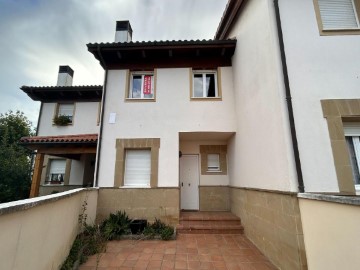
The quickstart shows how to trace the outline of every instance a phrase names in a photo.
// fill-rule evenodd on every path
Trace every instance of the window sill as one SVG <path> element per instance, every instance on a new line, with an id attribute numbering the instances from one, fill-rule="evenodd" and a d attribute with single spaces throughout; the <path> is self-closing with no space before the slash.
<path id="1" fill-rule="evenodd" d="M 222 173 L 222 171 L 221 170 L 217 171 L 211 171 L 207 170 L 206 173 Z"/>
<path id="2" fill-rule="evenodd" d="M 46 187 L 53 186 L 51 187 L 58 186 L 64 186 L 64 184 L 44 184 L 42 186 Z"/>
<path id="3" fill-rule="evenodd" d="M 125 102 L 154 102 L 157 100 L 154 98 L 127 98 L 126 97 Z"/>
<path id="4" fill-rule="evenodd" d="M 191 97 L 190 100 L 193 101 L 222 101 L 222 97 Z"/>
<path id="5" fill-rule="evenodd" d="M 118 188 L 127 189 L 149 189 L 152 187 L 148 186 L 121 186 Z"/>
<path id="6" fill-rule="evenodd" d="M 323 36 L 340 35 L 360 35 L 360 28 L 356 29 L 323 29 L 320 31 L 320 35 Z"/>

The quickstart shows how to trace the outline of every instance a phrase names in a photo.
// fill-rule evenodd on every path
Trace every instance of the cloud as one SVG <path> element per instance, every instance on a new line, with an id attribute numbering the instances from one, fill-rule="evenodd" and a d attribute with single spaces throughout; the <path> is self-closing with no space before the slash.
<path id="1" fill-rule="evenodd" d="M 98 42 L 113 42 L 115 34 L 115 20 L 130 20 L 133 30 L 133 41 L 152 40 L 207 39 L 213 38 L 227 1 L 223 0 L 184 0 L 180 1 L 162 0 L 90 0 L 86 1 L 72 0 L 0 0 L 0 31 L 1 35 L 0 44 L 0 78 L 1 82 L 0 93 L 0 113 L 4 113 L 10 109 L 14 110 L 21 109 L 35 125 L 37 118 L 40 104 L 31 100 L 18 88 L 22 85 L 45 86 L 56 84 L 58 65 L 70 65 L 75 71 L 73 85 L 102 84 L 104 72 L 94 57 L 87 51 L 86 44 Z"/>

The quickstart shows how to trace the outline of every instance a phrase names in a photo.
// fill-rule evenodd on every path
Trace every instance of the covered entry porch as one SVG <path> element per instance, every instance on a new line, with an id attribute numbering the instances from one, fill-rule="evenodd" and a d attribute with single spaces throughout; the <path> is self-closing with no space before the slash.
<path id="1" fill-rule="evenodd" d="M 77 135 L 47 136 L 24 137 L 20 141 L 22 145 L 34 151 L 36 155 L 34 163 L 31 188 L 30 194 L 30 198 L 69 190 L 81 187 L 93 186 L 95 165 L 97 142 L 98 134 L 79 134 Z"/>
<path id="2" fill-rule="evenodd" d="M 231 137 L 234 136 L 235 132 L 179 132 L 179 172 L 180 204 L 180 210 L 205 211 L 230 211 L 230 192 L 229 187 L 230 181 L 228 173 L 228 142 Z"/>

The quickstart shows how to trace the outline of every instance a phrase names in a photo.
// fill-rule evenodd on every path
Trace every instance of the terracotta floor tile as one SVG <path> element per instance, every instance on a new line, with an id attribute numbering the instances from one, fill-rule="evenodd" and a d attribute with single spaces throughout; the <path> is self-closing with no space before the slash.
<path id="1" fill-rule="evenodd" d="M 162 262 L 161 260 L 151 260 L 150 262 L 149 260 L 148 268 L 153 267 L 158 267 L 158 269 L 160 269 Z"/>
<path id="2" fill-rule="evenodd" d="M 165 268 L 173 269 L 175 266 L 175 262 L 174 260 L 172 261 L 163 261 L 162 264 L 162 269 Z"/>
<path id="3" fill-rule="evenodd" d="M 164 255 L 163 253 L 153 253 L 151 257 L 151 260 L 162 260 Z"/>
<path id="4" fill-rule="evenodd" d="M 176 254 L 175 259 L 177 261 L 187 261 L 187 254 Z"/>
<path id="5" fill-rule="evenodd" d="M 199 261 L 199 255 L 195 254 L 188 254 L 187 256 L 187 260 L 190 261 Z"/>
<path id="6" fill-rule="evenodd" d="M 210 262 L 200 262 L 200 268 L 198 269 L 214 269 L 214 265 Z"/>
<path id="7" fill-rule="evenodd" d="M 123 263 L 125 260 L 123 259 L 114 258 L 114 259 L 110 261 L 109 266 L 112 267 L 120 267 Z"/>
<path id="8" fill-rule="evenodd" d="M 199 269 L 200 267 L 200 262 L 198 261 L 189 261 L 187 262 L 188 266 L 188 269 Z"/>
<path id="9" fill-rule="evenodd" d="M 163 258 L 163 261 L 175 261 L 175 256 L 177 255 L 173 254 L 165 254 Z"/>
<path id="10" fill-rule="evenodd" d="M 134 267 L 137 262 L 137 260 L 125 260 L 121 266 L 124 267 Z"/>
<path id="11" fill-rule="evenodd" d="M 187 269 L 187 262 L 185 261 L 175 261 L 175 269 Z"/>

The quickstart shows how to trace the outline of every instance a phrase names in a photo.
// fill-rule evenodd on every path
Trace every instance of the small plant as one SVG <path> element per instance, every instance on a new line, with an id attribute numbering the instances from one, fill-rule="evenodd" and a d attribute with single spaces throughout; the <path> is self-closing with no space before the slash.
<path id="1" fill-rule="evenodd" d="M 126 234 L 130 234 L 130 225 L 131 221 L 128 217 L 125 211 L 119 211 L 115 214 L 110 214 L 110 217 L 103 222 L 101 227 L 105 238 L 109 240 L 112 240 L 117 238 L 122 235 Z"/>
<path id="2" fill-rule="evenodd" d="M 53 124 L 60 126 L 65 126 L 71 123 L 72 123 L 72 121 L 70 117 L 71 116 L 63 115 L 58 115 L 53 118 Z"/>
<path id="3" fill-rule="evenodd" d="M 156 234 L 161 234 L 161 231 L 165 228 L 166 228 L 167 225 L 163 222 L 160 220 L 156 218 L 155 217 L 155 221 L 151 226 L 154 230 Z"/>
<path id="4" fill-rule="evenodd" d="M 155 222 L 152 224 L 148 224 L 148 226 L 144 228 L 143 234 L 149 238 L 153 238 L 158 235 L 163 240 L 169 240 L 173 237 L 174 233 L 174 231 L 173 227 L 170 226 L 165 224 L 165 223 L 158 219 L 155 219 Z"/>
<path id="5" fill-rule="evenodd" d="M 152 228 L 148 223 L 148 226 L 144 228 L 143 234 L 149 239 L 151 239 L 155 237 L 156 233 L 154 229 L 155 228 Z"/>
<path id="6" fill-rule="evenodd" d="M 170 226 L 165 226 L 167 227 L 163 228 L 160 235 L 162 240 L 166 240 L 166 241 L 171 239 L 172 238 L 174 233 L 174 229 Z"/>

